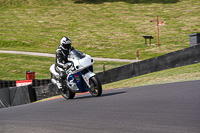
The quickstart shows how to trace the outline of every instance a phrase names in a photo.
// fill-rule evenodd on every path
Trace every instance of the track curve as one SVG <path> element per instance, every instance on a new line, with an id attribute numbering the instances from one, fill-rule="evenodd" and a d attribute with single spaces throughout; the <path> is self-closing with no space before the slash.
<path id="1" fill-rule="evenodd" d="M 200 80 L 196 81 L 192 81 L 175 83 L 146 86 L 130 88 L 123 88 L 104 91 L 101 97 L 93 97 L 89 94 L 78 95 L 72 100 L 66 100 L 63 98 L 56 99 L 48 101 L 13 107 L 0 109 L 0 133 L 33 133 L 37 132 L 44 133 L 85 133 L 93 132 L 98 133 L 152 133 L 199 133 L 200 129 Z"/>

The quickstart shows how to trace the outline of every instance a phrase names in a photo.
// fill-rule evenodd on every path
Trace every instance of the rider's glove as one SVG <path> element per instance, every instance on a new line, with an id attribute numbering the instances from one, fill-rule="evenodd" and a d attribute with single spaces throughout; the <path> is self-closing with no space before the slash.
<path id="1" fill-rule="evenodd" d="M 66 64 L 62 67 L 65 69 L 69 69 L 72 64 L 70 63 L 68 64 Z"/>
<path id="2" fill-rule="evenodd" d="M 71 51 L 75 49 L 73 48 L 75 47 L 71 46 Z"/>
<path id="3" fill-rule="evenodd" d="M 66 63 L 63 67 L 64 69 L 68 69 L 70 66 L 67 64 Z"/>

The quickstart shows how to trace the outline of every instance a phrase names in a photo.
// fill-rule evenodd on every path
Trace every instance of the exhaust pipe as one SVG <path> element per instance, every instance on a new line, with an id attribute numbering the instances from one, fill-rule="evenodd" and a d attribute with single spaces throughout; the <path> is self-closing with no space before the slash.
<path id="1" fill-rule="evenodd" d="M 57 83 L 57 81 L 53 78 L 52 77 L 51 81 L 55 86 Z"/>

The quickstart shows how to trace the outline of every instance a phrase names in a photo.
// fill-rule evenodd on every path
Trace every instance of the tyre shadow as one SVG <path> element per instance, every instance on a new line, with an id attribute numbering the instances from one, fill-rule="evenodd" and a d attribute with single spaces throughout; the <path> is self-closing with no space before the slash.
<path id="1" fill-rule="evenodd" d="M 127 92 L 125 91 L 121 91 L 119 92 L 114 92 L 103 94 L 100 96 L 98 97 L 106 97 L 108 96 L 119 95 Z M 92 98 L 98 98 L 91 95 L 88 96 L 76 97 L 73 99 L 79 99 Z"/>
<path id="2" fill-rule="evenodd" d="M 176 3 L 180 1 L 181 0 L 152 0 L 154 1 L 148 0 L 73 0 L 75 4 L 76 3 L 79 4 L 83 3 L 88 4 L 101 4 L 107 2 L 124 2 L 132 4 L 138 4 L 142 3 L 146 4 L 157 3 L 161 3 L 165 4 L 172 3 Z"/>

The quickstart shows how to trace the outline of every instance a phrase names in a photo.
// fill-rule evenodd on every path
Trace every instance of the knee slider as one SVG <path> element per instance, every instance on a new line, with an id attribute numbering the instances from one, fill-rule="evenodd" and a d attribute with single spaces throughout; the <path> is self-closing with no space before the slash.
<path id="1" fill-rule="evenodd" d="M 66 77 L 66 73 L 64 72 L 60 72 L 60 78 L 65 79 Z"/>

